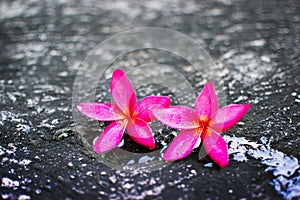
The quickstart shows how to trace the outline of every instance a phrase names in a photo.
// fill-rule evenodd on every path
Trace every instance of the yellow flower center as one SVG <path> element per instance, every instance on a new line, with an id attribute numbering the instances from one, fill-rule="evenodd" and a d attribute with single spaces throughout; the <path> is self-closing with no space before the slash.
<path id="1" fill-rule="evenodd" d="M 198 127 L 196 133 L 197 137 L 198 136 L 202 134 L 209 134 L 207 130 L 210 125 L 211 121 L 210 118 L 209 118 L 206 116 L 200 116 L 199 121 L 197 123 Z"/>

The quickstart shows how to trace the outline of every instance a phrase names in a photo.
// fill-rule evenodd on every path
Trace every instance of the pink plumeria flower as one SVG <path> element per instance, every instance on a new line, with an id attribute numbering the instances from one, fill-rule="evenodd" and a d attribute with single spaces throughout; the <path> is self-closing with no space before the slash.
<path id="1" fill-rule="evenodd" d="M 147 123 L 156 120 L 151 111 L 154 108 L 164 108 L 169 107 L 171 101 L 168 97 L 160 96 L 149 96 L 143 99 L 137 104 L 136 101 L 136 95 L 132 86 L 124 71 L 118 69 L 113 72 L 110 88 L 111 94 L 115 104 L 107 103 L 80 103 L 76 108 L 84 115 L 95 120 L 102 121 L 113 121 L 108 125 L 100 136 L 99 136 L 94 145 L 94 151 L 97 153 L 101 153 L 109 151 L 118 146 L 126 129 L 131 139 L 140 144 L 151 149 L 155 149 L 155 141 L 150 127 Z"/>
<path id="2" fill-rule="evenodd" d="M 219 133 L 225 132 L 235 125 L 244 115 L 250 108 L 250 104 L 232 104 L 219 109 L 218 104 L 218 99 L 214 89 L 214 86 L 212 82 L 208 82 L 200 93 L 195 102 L 195 109 L 184 106 L 174 106 L 164 109 L 154 109 L 153 113 L 161 122 L 170 127 L 177 129 L 181 129 L 181 131 L 171 143 L 164 154 L 163 159 L 167 161 L 175 161 L 184 158 L 190 154 L 200 138 L 206 151 L 211 159 L 222 168 L 226 167 L 228 164 L 228 148 L 226 143 Z"/>

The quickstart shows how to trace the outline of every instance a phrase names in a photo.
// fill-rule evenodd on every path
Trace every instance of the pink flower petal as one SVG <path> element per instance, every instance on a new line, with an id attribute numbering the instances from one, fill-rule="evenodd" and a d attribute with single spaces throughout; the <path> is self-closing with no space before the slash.
<path id="1" fill-rule="evenodd" d="M 122 119 L 125 117 L 115 104 L 101 103 L 81 103 L 77 105 L 77 109 L 83 114 L 88 117 L 95 120 L 102 121 L 112 121 Z"/>
<path id="2" fill-rule="evenodd" d="M 200 117 L 206 117 L 210 119 L 213 113 L 214 114 L 218 109 L 218 98 L 215 92 L 213 82 L 208 82 L 204 87 L 203 89 L 197 98 L 195 102 L 195 107 L 197 112 Z"/>
<path id="3" fill-rule="evenodd" d="M 135 109 L 136 117 L 141 119 L 147 122 L 151 122 L 152 121 L 156 119 L 152 113 L 152 110 L 155 108 L 168 108 L 171 102 L 170 98 L 162 96 L 148 96 L 140 101 L 136 106 Z"/>
<path id="4" fill-rule="evenodd" d="M 152 131 L 149 125 L 144 121 L 140 119 L 136 118 L 137 119 L 129 120 L 127 127 L 127 132 L 131 139 L 140 144 L 148 148 L 153 149 L 155 148 L 155 141 L 153 136 Z"/>
<path id="5" fill-rule="evenodd" d="M 122 139 L 123 134 L 125 130 L 126 125 L 127 124 L 120 121 L 114 121 L 107 126 L 103 132 L 99 137 L 95 143 L 94 146 L 94 151 L 97 153 L 101 153 L 109 151 L 118 146 Z"/>
<path id="6" fill-rule="evenodd" d="M 192 129 L 188 130 L 184 130 L 179 133 L 170 144 L 163 156 L 163 159 L 167 161 L 173 161 L 185 158 L 187 156 L 191 153 L 195 145 L 198 140 L 199 134 L 196 133 L 197 129 Z"/>
<path id="7" fill-rule="evenodd" d="M 250 104 L 233 104 L 226 106 L 219 109 L 213 116 L 211 122 L 210 127 L 216 131 L 220 132 L 224 132 L 228 130 L 236 124 L 245 114 L 250 108 Z"/>
<path id="8" fill-rule="evenodd" d="M 224 168 L 228 165 L 229 161 L 228 156 L 228 149 L 227 144 L 223 138 L 218 133 L 213 130 L 208 129 L 206 133 L 201 135 L 201 138 L 205 149 L 211 159 L 222 168 Z"/>
<path id="9" fill-rule="evenodd" d="M 153 112 L 154 116 L 164 124 L 170 127 L 177 129 L 191 129 L 199 127 L 198 122 L 198 117 L 196 111 L 188 107 L 184 106 L 171 106 L 171 107 L 164 109 L 153 109 Z"/>
<path id="10" fill-rule="evenodd" d="M 128 115 L 131 114 L 132 110 L 136 103 L 136 95 L 132 86 L 129 80 L 123 70 L 118 69 L 113 72 L 110 88 L 112 96 L 114 100 L 121 110 Z"/>

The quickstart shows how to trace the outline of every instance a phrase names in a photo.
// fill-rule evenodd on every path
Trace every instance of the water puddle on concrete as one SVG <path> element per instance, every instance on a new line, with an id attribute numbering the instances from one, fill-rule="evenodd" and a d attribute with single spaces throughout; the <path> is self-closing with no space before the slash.
<path id="1" fill-rule="evenodd" d="M 245 137 L 223 136 L 229 146 L 229 154 L 233 154 L 233 160 L 241 162 L 247 162 L 248 159 L 251 158 L 260 160 L 266 167 L 266 171 L 273 171 L 274 179 L 269 183 L 274 186 L 275 190 L 281 194 L 286 199 L 300 198 L 300 168 L 298 159 L 292 156 L 289 156 L 277 150 L 270 148 L 267 142 L 263 136 L 261 139 L 261 141 L 266 144 L 259 144 L 255 142 L 248 141 Z"/>

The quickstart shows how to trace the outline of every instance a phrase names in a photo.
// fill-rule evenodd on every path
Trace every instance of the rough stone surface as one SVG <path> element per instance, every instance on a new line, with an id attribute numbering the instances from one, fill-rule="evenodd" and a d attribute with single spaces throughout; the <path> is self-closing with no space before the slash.
<path id="1" fill-rule="evenodd" d="M 2 0 L 0 4 L 0 177 L 0 196 L 5 199 L 168 199 L 300 199 L 300 170 L 299 166 L 300 152 L 300 114 L 299 110 L 300 96 L 300 1 L 221 0 L 217 1 L 141 1 L 51 0 L 40 1 Z M 72 93 L 73 83 L 81 63 L 90 51 L 99 43 L 113 34 L 136 27 L 151 27 L 169 28 L 187 34 L 201 44 L 208 51 L 222 72 L 229 103 L 252 103 L 252 108 L 239 124 L 226 133 L 231 153 L 229 166 L 221 170 L 206 158 L 199 161 L 197 151 L 185 159 L 171 164 L 162 170 L 135 174 L 111 169 L 100 162 L 87 152 L 76 132 L 72 130 Z M 192 77 L 190 80 L 196 91 L 200 91 L 203 85 L 199 86 Z M 170 63 L 176 65 L 176 60 Z M 237 140 L 241 143 L 235 146 Z"/>

